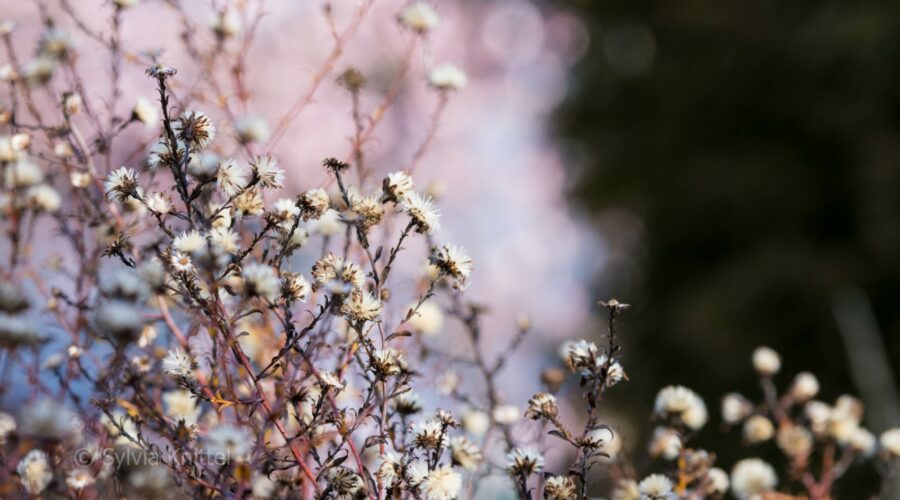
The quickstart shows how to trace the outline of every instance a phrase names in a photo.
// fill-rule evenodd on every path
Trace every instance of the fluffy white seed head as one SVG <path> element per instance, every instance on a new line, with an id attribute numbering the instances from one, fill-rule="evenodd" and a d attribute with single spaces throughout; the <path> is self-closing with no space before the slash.
<path id="1" fill-rule="evenodd" d="M 756 349 L 752 356 L 752 360 L 754 368 L 760 375 L 767 376 L 771 376 L 777 373 L 781 367 L 781 359 L 778 353 L 769 347 L 761 346 Z"/>

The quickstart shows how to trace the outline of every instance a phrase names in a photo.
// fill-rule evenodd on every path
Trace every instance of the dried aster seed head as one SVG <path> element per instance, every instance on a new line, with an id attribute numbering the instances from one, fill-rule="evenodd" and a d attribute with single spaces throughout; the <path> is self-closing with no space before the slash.
<path id="1" fill-rule="evenodd" d="M 879 437 L 879 444 L 885 455 L 889 458 L 896 458 L 900 457 L 900 427 L 896 427 L 884 431 Z"/>
<path id="2" fill-rule="evenodd" d="M 819 383 L 817 378 L 811 372 L 801 372 L 796 376 L 790 389 L 790 393 L 797 401 L 804 402 L 810 400 L 818 394 L 819 390 Z"/>
<path id="3" fill-rule="evenodd" d="M 457 498 L 462 486 L 462 477 L 449 466 L 443 465 L 429 472 L 425 478 L 418 483 L 418 489 L 425 500 L 451 500 Z"/>
<path id="4" fill-rule="evenodd" d="M 173 67 L 167 66 L 161 63 L 157 63 L 147 68 L 146 73 L 150 77 L 163 80 L 167 78 L 175 75 L 178 71 Z"/>
<path id="5" fill-rule="evenodd" d="M 274 302 L 281 295 L 281 282 L 276 273 L 275 269 L 268 265 L 257 263 L 250 263 L 244 267 L 241 274 L 243 281 L 243 291 L 247 296 L 258 297 Z"/>
<path id="6" fill-rule="evenodd" d="M 392 450 L 387 450 L 381 458 L 381 462 L 376 472 L 376 476 L 386 488 L 391 488 L 399 484 L 403 481 L 404 469 L 407 463 L 402 455 Z"/>
<path id="7" fill-rule="evenodd" d="M 638 486 L 642 500 L 672 500 L 676 497 L 673 492 L 674 485 L 670 479 L 664 475 L 660 474 L 652 474 L 641 481 Z"/>
<path id="8" fill-rule="evenodd" d="M 234 198 L 234 207 L 236 211 L 248 216 L 257 216 L 263 214 L 265 209 L 264 200 L 260 189 L 253 187 L 244 190 Z"/>
<path id="9" fill-rule="evenodd" d="M 96 310 L 94 318 L 97 327 L 102 333 L 107 334 L 121 341 L 129 341 L 134 339 L 139 335 L 142 330 L 144 325 L 141 315 L 141 310 L 132 303 L 120 300 L 113 300 L 102 303 Z"/>
<path id="10" fill-rule="evenodd" d="M 67 116 L 72 116 L 77 114 L 81 111 L 83 104 L 82 99 L 80 95 L 75 93 L 65 93 L 64 96 L 63 105 L 63 109 Z"/>
<path id="11" fill-rule="evenodd" d="M 357 93 L 366 85 L 366 80 L 360 71 L 353 67 L 349 67 L 336 78 L 337 83 L 345 88 L 352 93 Z"/>
<path id="12" fill-rule="evenodd" d="M 133 302 L 138 301 L 145 297 L 149 292 L 147 285 L 137 272 L 129 268 L 125 268 L 110 272 L 106 272 L 100 275 L 99 284 L 99 290 L 104 297 L 111 299 L 119 299 Z"/>
<path id="13" fill-rule="evenodd" d="M 319 385 L 324 393 L 330 389 L 335 392 L 339 392 L 344 389 L 345 385 L 338 377 L 335 373 L 327 371 L 320 371 L 317 378 Z"/>
<path id="14" fill-rule="evenodd" d="M 850 449 L 859 456 L 863 458 L 870 458 L 875 454 L 876 448 L 876 438 L 874 434 L 865 428 L 859 427 L 852 435 L 848 443 Z"/>
<path id="15" fill-rule="evenodd" d="M 258 182 L 261 187 L 269 189 L 282 189 L 284 180 L 284 171 L 278 166 L 278 162 L 273 157 L 266 155 L 256 157 L 250 161 L 250 166 L 252 170 L 254 177 Z"/>
<path id="16" fill-rule="evenodd" d="M 729 393 L 722 398 L 721 405 L 721 414 L 725 423 L 730 424 L 734 424 L 743 420 L 749 416 L 753 410 L 753 404 L 739 393 Z"/>
<path id="17" fill-rule="evenodd" d="M 275 219 L 281 222 L 293 222 L 299 214 L 301 210 L 296 206 L 296 202 L 290 199 L 282 198 L 275 201 L 272 209 L 271 214 Z M 275 229 L 279 230 L 284 229 L 284 227 L 278 227 Z M 289 223 L 286 227 L 289 230 L 291 226 Z"/>
<path id="18" fill-rule="evenodd" d="M 589 370 L 596 366 L 599 352 L 598 347 L 593 342 L 589 342 L 585 340 L 578 340 L 580 341 L 567 345 L 565 360 L 567 365 L 573 372 L 586 369 Z"/>
<path id="19" fill-rule="evenodd" d="M 365 279 L 365 275 L 361 268 L 356 264 L 330 253 L 317 261 L 312 268 L 312 274 L 314 281 L 313 286 L 313 290 L 317 290 L 322 287 L 327 286 L 336 281 L 343 285 L 347 285 L 350 289 L 358 289 L 362 287 Z"/>
<path id="20" fill-rule="evenodd" d="M 401 203 L 402 209 L 410 218 L 413 225 L 418 233 L 423 234 L 431 234 L 440 227 L 439 219 L 440 215 L 434 205 L 433 201 L 430 197 L 420 195 L 415 192 L 410 192 Z"/>
<path id="21" fill-rule="evenodd" d="M 40 495 L 49 485 L 53 478 L 53 473 L 46 453 L 38 449 L 33 449 L 26 454 L 18 463 L 16 467 L 16 472 L 21 482 L 22 486 L 29 495 Z"/>
<path id="22" fill-rule="evenodd" d="M 771 376 L 775 374 L 780 370 L 781 364 L 781 360 L 779 354 L 769 347 L 762 346 L 755 350 L 752 358 L 754 367 L 759 374 L 765 376 Z"/>
<path id="23" fill-rule="evenodd" d="M 193 362 L 189 354 L 177 347 L 173 350 L 170 350 L 162 362 L 162 367 L 165 372 L 175 377 L 183 378 L 189 380 L 193 380 Z"/>
<path id="24" fill-rule="evenodd" d="M 48 340 L 45 336 L 41 335 L 35 323 L 29 319 L 17 317 L 11 317 L 0 321 L 0 345 L 10 348 L 14 348 L 22 346 L 35 346 L 44 343 Z"/>
<path id="25" fill-rule="evenodd" d="M 770 420 L 766 417 L 761 415 L 755 415 L 744 421 L 743 432 L 744 439 L 747 443 L 752 444 L 767 441 L 774 435 L 774 426 Z"/>
<path id="26" fill-rule="evenodd" d="M 476 470 L 483 460 L 483 456 L 480 447 L 464 436 L 459 436 L 451 439 L 450 442 L 451 457 L 454 465 L 458 465 L 469 471 Z"/>
<path id="27" fill-rule="evenodd" d="M 565 381 L 566 377 L 566 373 L 563 369 L 552 367 L 542 371 L 541 376 L 541 381 L 550 392 L 557 392 Z"/>
<path id="28" fill-rule="evenodd" d="M 198 230 L 194 229 L 186 232 L 181 233 L 173 239 L 172 247 L 175 251 L 189 254 L 200 251 L 206 247 L 207 241 L 204 237 Z"/>
<path id="29" fill-rule="evenodd" d="M 422 1 L 414 1 L 402 9 L 398 16 L 398 21 L 404 26 L 418 33 L 423 34 L 434 28 L 440 23 L 440 19 L 436 10 L 429 3 Z"/>
<path id="30" fill-rule="evenodd" d="M 573 480 L 567 476 L 551 476 L 546 481 L 544 487 L 545 498 L 548 500 L 572 500 L 577 499 L 576 486 Z"/>
<path id="31" fill-rule="evenodd" d="M 495 407 L 492 413 L 492 417 L 495 422 L 502 425 L 510 425 L 518 421 L 523 413 L 521 411 L 516 405 L 502 404 Z"/>
<path id="32" fill-rule="evenodd" d="M 305 301 L 311 291 L 311 287 L 308 281 L 299 273 L 282 272 L 281 278 L 282 286 L 281 290 L 282 296 L 287 302 Z"/>
<path id="33" fill-rule="evenodd" d="M 787 425 L 779 428 L 776 440 L 779 447 L 786 455 L 797 458 L 806 456 L 811 452 L 813 444 L 813 436 L 811 432 L 803 426 L 797 425 Z M 746 422 L 749 423 L 752 418 Z"/>
<path id="34" fill-rule="evenodd" d="M 548 393 L 543 392 L 535 394 L 529 401 L 525 416 L 534 420 L 543 419 L 553 419 L 557 417 L 558 413 L 558 404 L 555 396 Z"/>
<path id="35" fill-rule="evenodd" d="M 468 279 L 472 269 L 472 261 L 468 256 L 462 247 L 445 244 L 434 248 L 429 261 L 437 267 L 441 275 L 448 278 L 454 288 L 461 290 L 465 289 L 468 285 Z"/>
<path id="36" fill-rule="evenodd" d="M 430 85 L 435 89 L 446 92 L 460 90 L 467 84 L 467 78 L 465 72 L 458 67 L 452 64 L 443 64 L 435 67 L 429 72 L 428 79 Z"/>
<path id="37" fill-rule="evenodd" d="M 611 496 L 612 500 L 641 500 L 641 494 L 636 481 L 628 479 L 622 479 L 617 481 Z"/>
<path id="38" fill-rule="evenodd" d="M 395 203 L 399 203 L 405 199 L 407 195 L 413 191 L 414 185 L 412 177 L 406 172 L 399 171 L 388 174 L 384 179 L 382 185 L 382 201 L 386 202 L 390 201 Z"/>
<path id="39" fill-rule="evenodd" d="M 210 29 L 214 32 L 217 37 L 221 39 L 233 38 L 239 35 L 241 30 L 241 21 L 237 11 L 230 8 L 226 8 L 215 15 L 209 22 Z"/>
<path id="40" fill-rule="evenodd" d="M 330 199 L 326 192 L 320 188 L 316 188 L 307 191 L 298 197 L 297 205 L 300 207 L 301 216 L 304 221 L 312 219 L 319 219 L 330 206 Z"/>
<path id="41" fill-rule="evenodd" d="M 507 470 L 511 476 L 528 476 L 534 473 L 540 472 L 543 468 L 544 462 L 543 456 L 534 448 L 527 447 L 523 448 L 516 448 L 507 455 Z"/>
<path id="42" fill-rule="evenodd" d="M 183 163 L 187 154 L 184 144 L 181 141 L 176 144 L 174 156 L 172 153 L 166 140 L 161 138 L 150 150 L 147 157 L 147 165 L 152 168 L 160 168 L 158 167 L 168 168 L 174 166 L 180 167 Z"/>
<path id="43" fill-rule="evenodd" d="M 228 197 L 233 196 L 240 192 L 247 184 L 246 171 L 233 159 L 224 159 L 219 163 L 216 175 L 217 185 Z"/>
<path id="44" fill-rule="evenodd" d="M 157 214 L 168 214 L 172 209 L 171 199 L 168 196 L 161 192 L 154 192 L 146 198 L 147 208 Z"/>
<path id="45" fill-rule="evenodd" d="M 354 213 L 357 225 L 364 231 L 366 231 L 380 222 L 384 215 L 384 209 L 378 198 L 374 196 L 369 196 L 365 197 L 357 195 L 350 195 L 350 210 Z"/>
<path id="46" fill-rule="evenodd" d="M 657 395 L 654 407 L 655 415 L 662 418 L 673 418 L 690 429 L 697 430 L 704 426 L 708 418 L 706 406 L 702 398 L 693 391 L 683 386 L 669 386 L 662 389 Z"/>
<path id="47" fill-rule="evenodd" d="M 400 415 L 411 415 L 421 412 L 423 408 L 419 396 L 410 390 L 394 397 L 391 401 L 393 407 Z"/>
<path id="48" fill-rule="evenodd" d="M 52 56 L 41 54 L 26 63 L 22 69 L 21 74 L 22 80 L 30 87 L 36 87 L 48 83 L 51 79 L 57 67 L 57 60 Z"/>
<path id="49" fill-rule="evenodd" d="M 77 439 L 82 429 L 82 423 L 78 416 L 62 402 L 47 398 L 41 398 L 27 405 L 20 416 L 21 429 L 20 434 L 44 439 L 57 440 Z"/>
<path id="50" fill-rule="evenodd" d="M 437 419 L 428 419 L 428 420 L 417 422 L 411 426 L 411 433 L 413 436 L 413 441 L 414 445 L 426 450 L 435 450 L 441 447 L 446 447 L 448 444 L 448 436 L 444 425 Z"/>
<path id="51" fill-rule="evenodd" d="M 403 354 L 395 349 L 391 348 L 387 348 L 374 351 L 370 360 L 370 368 L 379 380 L 383 380 L 390 376 L 399 375 L 407 370 L 407 360 Z"/>
<path id="52" fill-rule="evenodd" d="M 228 424 L 220 424 L 209 431 L 204 441 L 205 451 L 218 459 L 223 458 L 230 461 L 242 461 L 246 459 L 252 451 L 252 444 L 254 441 L 250 433 L 246 428 Z"/>
<path id="53" fill-rule="evenodd" d="M 323 166 L 327 169 L 335 173 L 341 172 L 349 168 L 350 165 L 335 158 L 328 158 L 323 161 Z"/>
<path id="54" fill-rule="evenodd" d="M 661 457 L 666 460 L 674 460 L 678 457 L 682 449 L 682 441 L 678 431 L 664 427 L 657 427 L 648 445 L 648 452 L 652 458 Z"/>
<path id="55" fill-rule="evenodd" d="M 158 121 L 158 112 L 155 106 L 150 101 L 140 96 L 136 101 L 134 106 L 132 109 L 132 119 L 139 121 L 149 128 L 157 125 Z"/>
<path id="56" fill-rule="evenodd" d="M 445 410 L 437 410 L 435 416 L 435 417 L 444 427 L 449 428 L 455 428 L 459 427 L 459 424 L 452 415 L 451 413 Z"/>
<path id="57" fill-rule="evenodd" d="M 42 55 L 58 58 L 62 57 L 69 51 L 72 46 L 72 42 L 71 35 L 65 31 L 55 27 L 50 27 L 42 33 L 39 43 L 39 53 Z"/>
<path id="58" fill-rule="evenodd" d="M 211 120 L 202 112 L 189 110 L 181 114 L 180 117 L 172 122 L 172 128 L 178 139 L 189 146 L 190 151 L 197 152 L 207 148 L 215 136 L 216 129 Z"/>
<path id="59" fill-rule="evenodd" d="M 345 315 L 348 319 L 354 322 L 378 321 L 382 306 L 382 302 L 370 292 L 359 289 L 354 289 L 344 301 L 341 307 L 341 313 Z"/>
<path id="60" fill-rule="evenodd" d="M 265 120 L 258 116 L 253 114 L 243 116 L 235 122 L 234 127 L 239 140 L 243 143 L 262 142 L 268 139 L 270 133 L 268 125 Z"/>
<path id="61" fill-rule="evenodd" d="M 600 301 L 599 304 L 601 306 L 615 312 L 620 312 L 629 309 L 631 306 L 628 304 L 623 303 L 616 299 L 611 299 L 607 301 Z"/>
<path id="62" fill-rule="evenodd" d="M 749 458 L 739 461 L 733 468 L 731 472 L 731 485 L 733 494 L 739 499 L 744 500 L 749 500 L 758 497 L 767 492 L 773 491 L 778 482 L 778 478 L 773 467 L 759 458 Z"/>
<path id="63" fill-rule="evenodd" d="M 4 313 L 12 315 L 20 313 L 26 310 L 30 307 L 30 302 L 20 286 L 15 285 L 10 282 L 4 281 L 0 283 L 0 310 Z"/>
<path id="64" fill-rule="evenodd" d="M 612 442 L 615 437 L 612 430 L 608 426 L 601 425 L 587 432 L 583 437 L 579 437 L 575 443 L 584 448 L 591 450 L 597 450 L 603 448 L 608 443 Z"/>
<path id="65" fill-rule="evenodd" d="M 105 192 L 108 199 L 123 202 L 137 193 L 137 183 L 138 173 L 127 167 L 123 166 L 109 174 L 105 183 Z"/>
<path id="66" fill-rule="evenodd" d="M 706 482 L 706 493 L 710 495 L 717 494 L 721 495 L 727 492 L 730 486 L 730 481 L 727 473 L 723 470 L 719 468 L 711 468 L 707 471 Z"/>

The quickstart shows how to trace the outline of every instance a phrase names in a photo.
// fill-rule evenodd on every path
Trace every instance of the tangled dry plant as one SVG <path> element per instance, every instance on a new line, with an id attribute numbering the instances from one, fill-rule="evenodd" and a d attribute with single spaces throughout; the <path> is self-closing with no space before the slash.
<path id="1" fill-rule="evenodd" d="M 664 388 L 655 401 L 654 417 L 660 422 L 648 448 L 651 458 L 662 458 L 661 472 L 641 478 L 622 448 L 623 439 L 599 415 L 607 391 L 625 379 L 616 321 L 628 306 L 615 300 L 600 303 L 609 318 L 603 341 L 570 343 L 562 351 L 565 367 L 550 367 L 540 375 L 547 390 L 532 397 L 525 409 L 506 401 L 497 377 L 530 330 L 522 319 L 502 355 L 491 360 L 482 349 L 484 308 L 463 298 L 474 266 L 464 249 L 440 239 L 440 216 L 433 198 L 416 187 L 412 174 L 434 140 L 443 109 L 466 82 L 465 74 L 453 65 L 435 66 L 427 82 L 439 96 L 431 127 L 405 168 L 383 175 L 383 168 L 366 162 L 364 147 L 399 92 L 415 47 L 438 23 L 438 14 L 428 3 L 413 2 L 398 13 L 399 23 L 411 33 L 405 63 L 374 111 L 365 112 L 358 97 L 367 80 L 357 69 L 332 74 L 345 45 L 368 13 L 372 0 L 364 0 L 342 30 L 326 6 L 335 47 L 309 86 L 289 107 L 270 134 L 266 121 L 240 113 L 252 95 L 244 78 L 247 52 L 264 11 L 254 1 L 218 9 L 205 37 L 180 2 L 171 1 L 185 27 L 185 52 L 202 71 L 212 75 L 217 64 L 233 68 L 227 81 L 211 76 L 195 86 L 180 82 L 177 70 L 158 61 L 158 54 L 127 55 L 119 43 L 126 12 L 137 0 L 115 0 L 108 33 L 91 30 L 67 0 L 36 3 L 44 22 L 36 57 L 21 63 L 14 25 L 0 24 L 8 62 L 0 70 L 9 99 L 0 110 L 4 261 L 0 286 L 3 391 L 24 401 L 0 417 L 2 496 L 420 498 L 437 500 L 478 495 L 484 480 L 506 477 L 511 490 L 523 498 L 586 499 L 602 476 L 613 479 L 612 499 L 720 498 L 730 489 L 738 498 L 772 498 L 777 488 L 829 499 L 834 483 L 856 461 L 878 458 L 886 476 L 900 454 L 900 429 L 885 432 L 879 441 L 861 426 L 862 405 L 843 395 L 833 406 L 815 400 L 819 384 L 811 373 L 800 374 L 784 394 L 778 395 L 772 378 L 781 366 L 777 353 L 763 347 L 754 354 L 764 400 L 758 404 L 730 393 L 721 404 L 728 425 L 741 425 L 749 445 L 774 439 L 789 460 L 782 476 L 760 459 L 741 460 L 729 474 L 715 467 L 715 453 L 691 447 L 691 439 L 709 420 L 703 398 L 681 385 Z M 328 185 L 272 200 L 286 182 L 280 161 L 293 164 L 307 159 L 276 159 L 270 151 L 329 80 L 347 90 L 352 115 L 351 152 L 323 161 Z M 78 38 L 87 38 L 109 51 L 110 94 L 99 99 L 79 73 L 76 36 L 61 29 L 54 15 L 73 25 Z M 137 100 L 124 116 L 119 83 L 122 73 L 143 64 L 157 101 Z M 459 356 L 433 347 L 428 338 L 440 330 L 445 316 L 457 321 L 471 345 L 470 356 Z M 570 373 L 577 375 L 584 401 L 584 415 L 563 418 L 556 396 Z M 420 271 L 404 280 L 415 284 L 409 298 L 393 290 L 399 261 Z M 121 133 L 143 124 L 152 138 L 147 144 L 121 144 Z M 545 464 L 544 454 L 550 446 L 566 448 L 569 463 Z M 113 150 L 135 151 L 123 167 L 114 163 Z M 436 372 L 445 365 L 474 376 L 464 381 L 456 371 Z M 449 409 L 436 409 L 437 394 L 453 404 Z"/>

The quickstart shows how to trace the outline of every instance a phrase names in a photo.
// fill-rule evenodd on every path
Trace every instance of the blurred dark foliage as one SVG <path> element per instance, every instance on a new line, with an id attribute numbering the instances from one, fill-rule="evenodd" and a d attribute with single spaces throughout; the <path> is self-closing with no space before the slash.
<path id="1" fill-rule="evenodd" d="M 596 291 L 602 297 L 614 295 L 637 306 L 624 318 L 625 365 L 634 380 L 615 397 L 615 403 L 630 410 L 637 422 L 645 422 L 655 391 L 670 382 L 688 385 L 706 396 L 712 419 L 699 442 L 726 444 L 721 463 L 727 470 L 738 456 L 776 457 L 773 444 L 742 450 L 735 430 L 724 440 L 719 428 L 718 396 L 733 388 L 759 399 L 749 355 L 757 345 L 767 344 L 784 354 L 785 368 L 777 380 L 783 388 L 797 371 L 812 370 L 823 384 L 822 398 L 830 402 L 843 392 L 856 392 L 833 313 L 833 299 L 847 289 L 861 289 L 871 303 L 897 378 L 900 361 L 900 2 L 656 1 L 601 0 L 565 4 L 581 13 L 591 32 L 591 48 L 576 71 L 575 82 L 557 120 L 559 139 L 572 144 L 573 184 L 578 203 L 592 213 L 611 241 L 630 240 L 614 232 L 631 229 L 639 233 L 638 244 L 614 253 Z M 864 498 L 872 471 L 856 469 L 842 491 L 850 498 Z"/>

